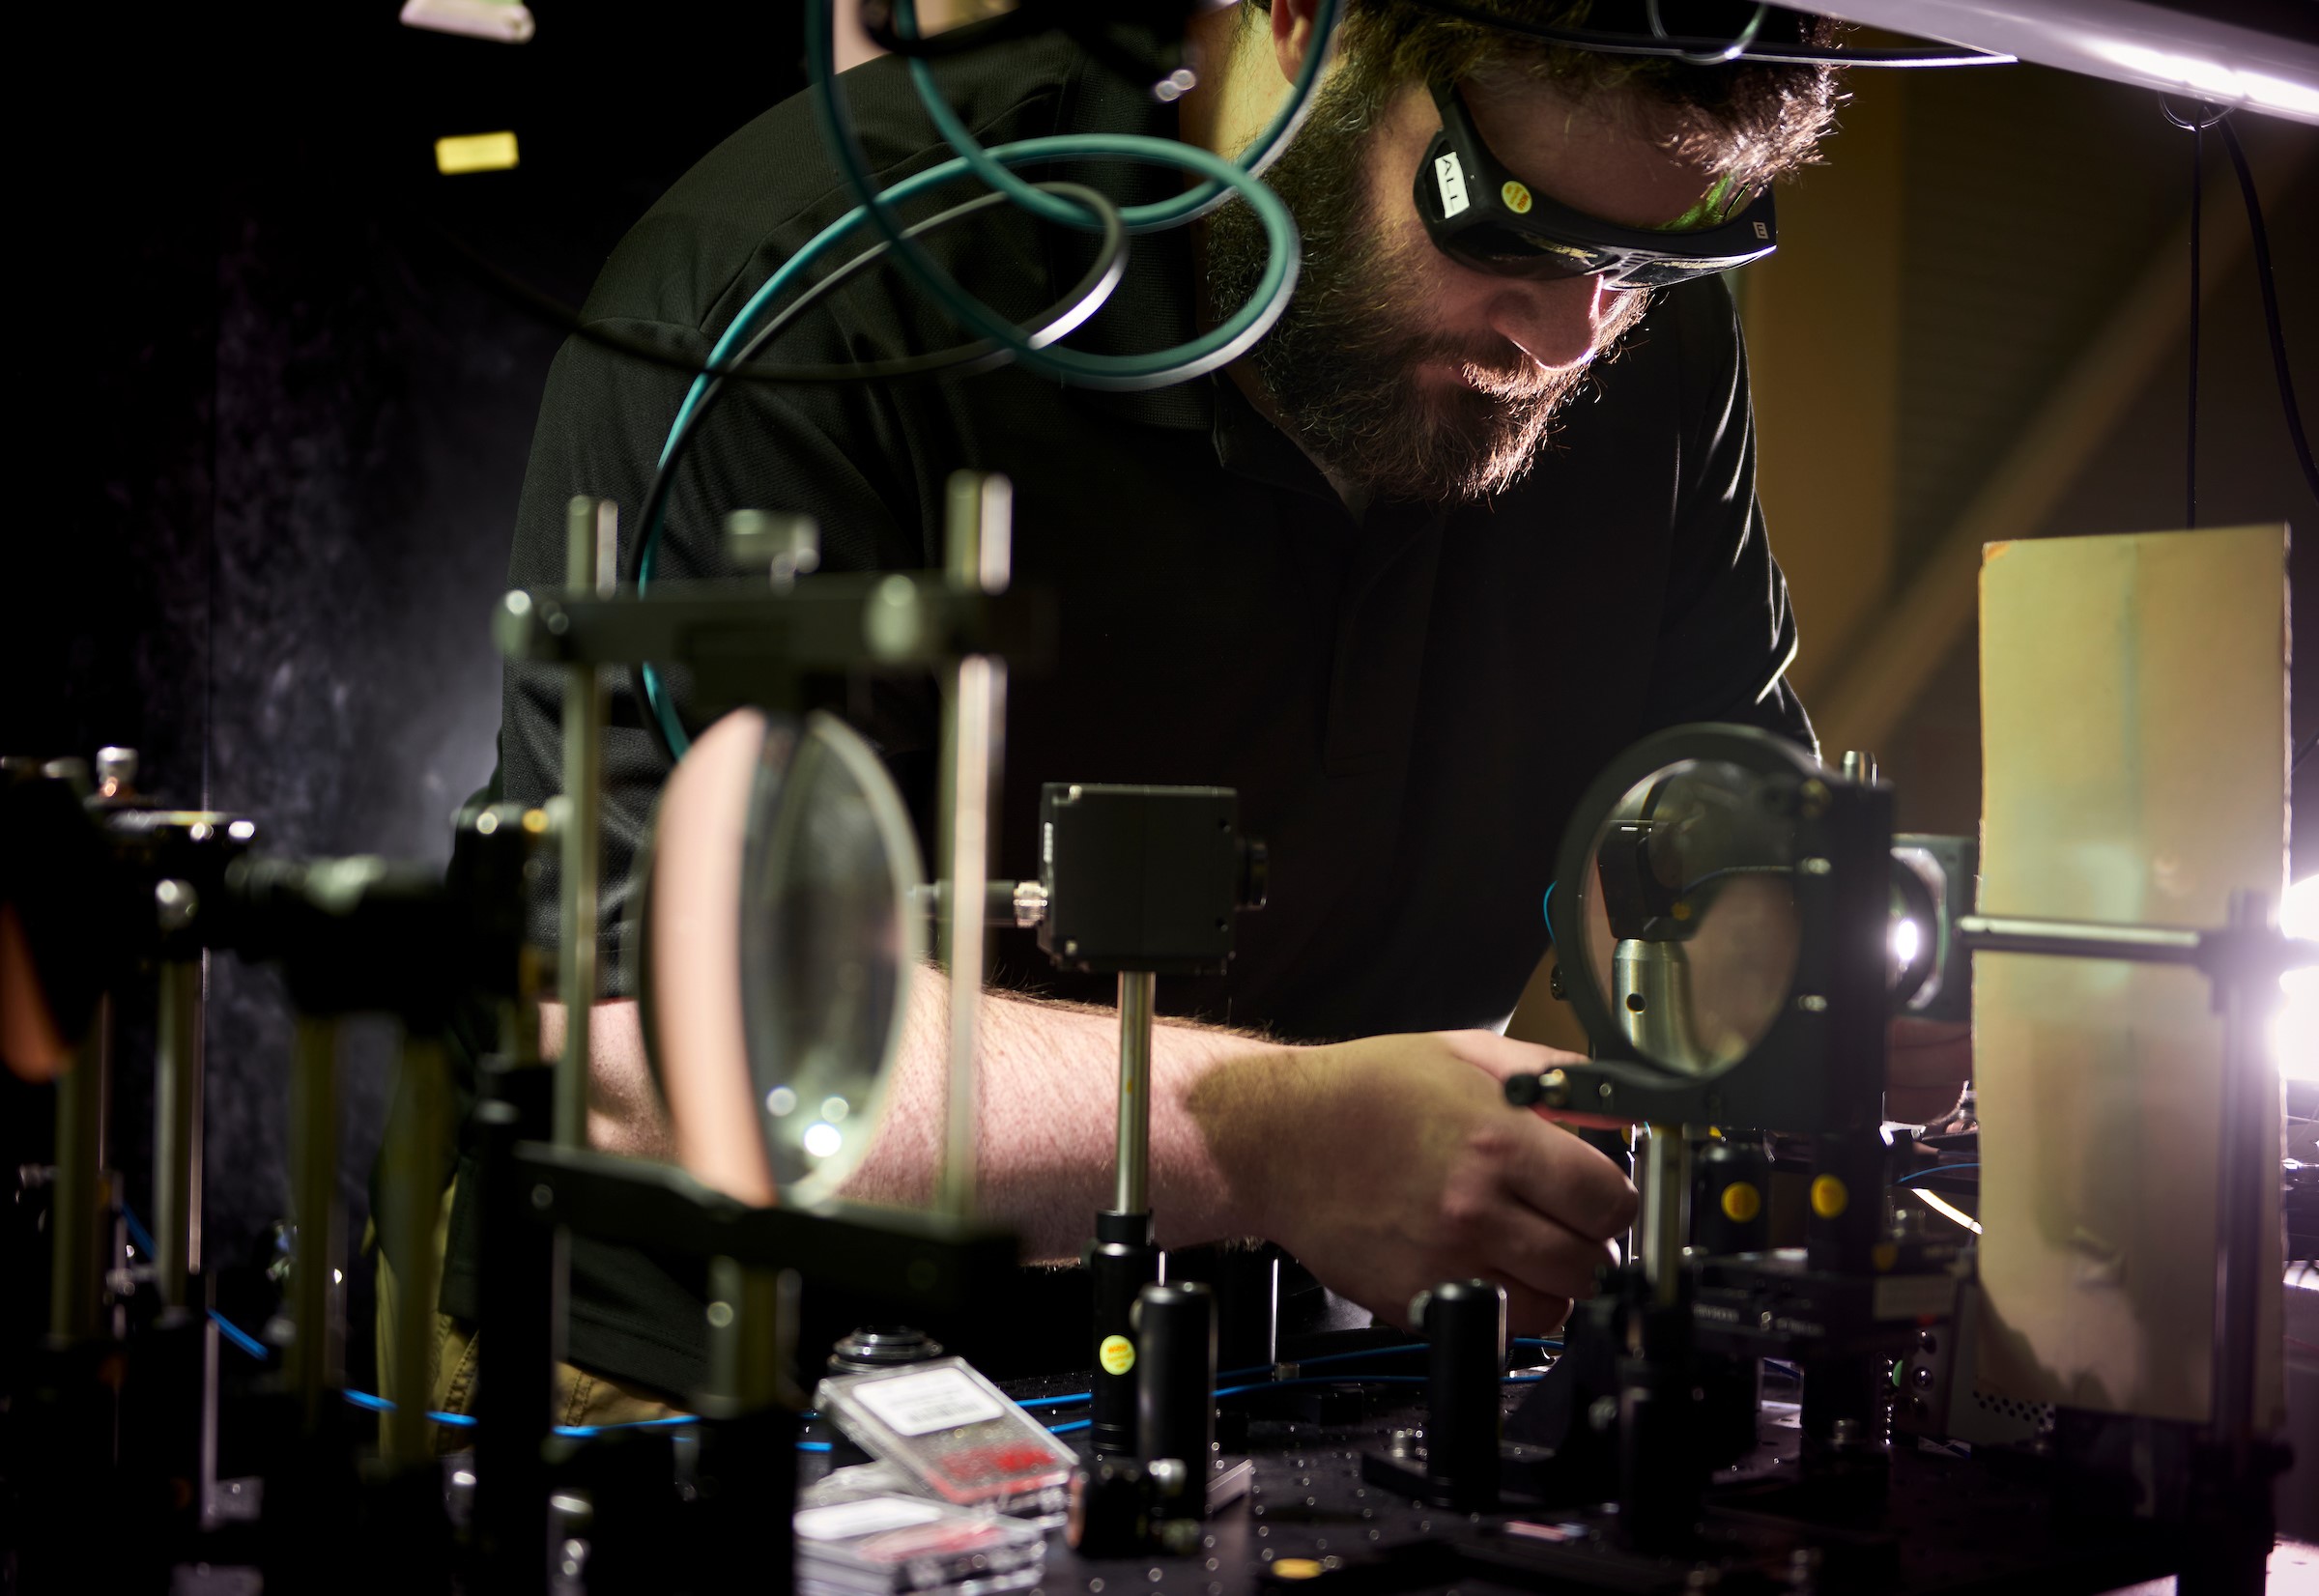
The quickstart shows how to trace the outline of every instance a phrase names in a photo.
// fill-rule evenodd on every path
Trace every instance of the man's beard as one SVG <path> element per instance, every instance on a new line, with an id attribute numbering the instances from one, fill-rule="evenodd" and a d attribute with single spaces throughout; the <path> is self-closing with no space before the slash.
<path id="1" fill-rule="evenodd" d="M 1278 419 L 1331 477 L 1384 499 L 1479 500 L 1512 486 L 1532 465 L 1559 411 L 1643 311 L 1648 295 L 1632 292 L 1618 305 L 1592 359 L 1562 371 L 1542 370 L 1505 338 L 1464 340 L 1426 328 L 1420 308 L 1429 297 L 1417 260 L 1385 242 L 1364 171 L 1379 94 L 1353 86 L 1341 75 L 1325 86 L 1302 130 L 1265 176 L 1294 214 L 1303 242 L 1303 264 L 1293 300 L 1252 356 Z M 1208 220 L 1206 276 L 1212 307 L 1224 314 L 1254 292 L 1267 254 L 1262 225 L 1245 204 L 1235 200 Z"/>

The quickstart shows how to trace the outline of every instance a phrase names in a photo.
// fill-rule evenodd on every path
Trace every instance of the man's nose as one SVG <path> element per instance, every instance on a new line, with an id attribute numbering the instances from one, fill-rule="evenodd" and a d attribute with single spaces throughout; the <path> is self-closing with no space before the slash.
<path id="1" fill-rule="evenodd" d="M 1595 350 L 1601 332 L 1615 307 L 1616 296 L 1599 276 L 1533 281 L 1507 281 L 1489 306 L 1491 326 L 1540 367 L 1563 371 L 1583 363 Z"/>

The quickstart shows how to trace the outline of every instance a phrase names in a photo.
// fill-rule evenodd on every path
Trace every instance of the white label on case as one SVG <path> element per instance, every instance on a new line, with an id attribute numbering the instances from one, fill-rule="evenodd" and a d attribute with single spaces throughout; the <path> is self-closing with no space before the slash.
<path id="1" fill-rule="evenodd" d="M 899 1496 L 877 1496 L 797 1512 L 793 1521 L 795 1533 L 801 1539 L 821 1541 L 848 1539 L 940 1519 L 944 1510 L 934 1502 Z"/>
<path id="2" fill-rule="evenodd" d="M 900 1436 L 910 1437 L 1002 1417 L 1006 1410 L 957 1368 L 945 1368 L 915 1375 L 866 1382 L 852 1389 L 851 1396 Z"/>
<path id="3" fill-rule="evenodd" d="M 1435 162 L 1437 180 L 1445 219 L 1452 217 L 1469 207 L 1462 166 L 1454 151 L 1443 154 Z"/>

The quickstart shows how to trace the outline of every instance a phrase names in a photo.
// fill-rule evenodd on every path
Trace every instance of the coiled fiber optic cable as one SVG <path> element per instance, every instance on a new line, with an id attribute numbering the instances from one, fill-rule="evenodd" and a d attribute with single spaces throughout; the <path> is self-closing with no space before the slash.
<path id="1" fill-rule="evenodd" d="M 845 228 L 865 214 L 893 243 L 905 268 L 963 327 L 1011 348 L 1023 367 L 1081 386 L 1113 391 L 1139 390 L 1188 380 L 1230 362 L 1261 338 L 1284 309 L 1294 287 L 1302 243 L 1286 204 L 1243 167 L 1196 146 L 1138 135 L 1088 133 L 1045 136 L 991 149 L 988 157 L 1006 166 L 1045 159 L 1124 158 L 1177 166 L 1228 185 L 1247 201 L 1265 228 L 1269 248 L 1266 266 L 1251 299 L 1217 327 L 1174 349 L 1129 356 L 1105 356 L 1030 345 L 1012 325 L 958 284 L 912 240 L 891 209 L 920 178 L 880 193 L 852 126 L 835 76 L 832 0 L 821 0 L 807 13 L 808 62 L 815 103 L 825 140 L 863 207 L 836 225 Z M 922 174 L 922 179 L 943 178 L 969 166 L 964 157 Z M 1316 37 L 1315 50 L 1325 50 L 1327 40 Z"/>
<path id="2" fill-rule="evenodd" d="M 728 379 L 748 375 L 751 357 L 816 302 L 886 256 L 894 246 L 882 241 L 812 284 L 725 358 L 724 352 L 734 336 L 730 328 L 712 353 L 710 368 L 696 377 L 662 450 L 640 519 L 633 572 L 625 572 L 643 594 L 650 578 L 659 537 L 666 520 L 675 471 L 704 417 L 725 391 Z M 1103 230 L 1096 260 L 1070 293 L 1020 329 L 1025 336 L 1043 341 L 1063 336 L 1102 306 L 1124 273 L 1128 242 L 1120 212 L 1100 192 L 1059 182 L 1048 186 L 1083 197 Z M 949 351 L 845 367 L 800 369 L 840 373 L 845 381 L 890 380 L 937 373 L 968 374 L 1005 363 L 1013 356 L 990 340 L 979 339 Z M 646 710 L 644 721 L 673 764 L 690 742 L 650 664 L 642 664 L 634 671 L 637 695 Z M 1005 194 L 984 194 L 916 223 L 906 230 L 913 237 L 944 228 L 1003 202 Z M 735 327 L 775 297 L 776 291 L 833 232 L 818 235 L 745 305 Z"/>
<path id="3" fill-rule="evenodd" d="M 976 174 L 1041 219 L 1084 229 L 1094 227 L 1100 219 L 1034 187 L 992 159 L 944 100 L 926 58 L 912 56 L 907 67 L 924 107 L 946 142 L 971 164 Z M 1312 39 L 1284 106 L 1237 161 L 1249 176 L 1260 176 L 1284 150 L 1308 114 L 1335 30 L 1342 0 L 1322 0 L 1316 12 Z M 1216 210 L 1231 197 L 1231 189 L 1213 180 L 1171 199 L 1127 208 L 1123 214 L 1131 233 L 1171 229 Z M 918 39 L 914 0 L 893 0 L 896 30 L 905 41 Z"/>

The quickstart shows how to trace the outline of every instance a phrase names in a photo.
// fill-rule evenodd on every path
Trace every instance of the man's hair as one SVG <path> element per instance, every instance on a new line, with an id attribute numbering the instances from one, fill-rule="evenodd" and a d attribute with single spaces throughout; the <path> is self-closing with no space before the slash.
<path id="1" fill-rule="evenodd" d="M 1703 66 L 1669 57 L 1629 55 L 1562 46 L 1450 14 L 1422 0 L 1345 0 L 1338 70 L 1372 106 L 1405 83 L 1520 75 L 1548 84 L 1576 101 L 1661 113 L 1651 121 L 1670 149 L 1748 185 L 1763 184 L 1812 161 L 1843 98 L 1833 68 L 1740 62 Z M 1460 0 L 1462 9 L 1523 23 L 1651 37 L 1649 15 L 1641 0 Z M 1758 8 L 1732 0 L 1663 0 L 1659 20 L 1672 37 L 1735 38 Z M 1837 23 L 1775 8 L 1767 10 L 1759 43 L 1833 43 Z M 1244 0 L 1244 23 L 1272 1 Z"/>

